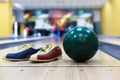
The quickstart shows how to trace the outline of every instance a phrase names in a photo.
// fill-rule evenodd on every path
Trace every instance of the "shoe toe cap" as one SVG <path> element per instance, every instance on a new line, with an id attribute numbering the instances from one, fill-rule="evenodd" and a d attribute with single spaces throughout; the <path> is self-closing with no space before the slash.
<path id="1" fill-rule="evenodd" d="M 3 59 L 6 59 L 7 58 L 7 54 L 4 54 L 3 57 Z"/>
<path id="2" fill-rule="evenodd" d="M 15 57 L 11 54 L 4 54 L 3 57 L 3 59 L 11 58 Z"/>
<path id="3" fill-rule="evenodd" d="M 35 55 L 31 55 L 29 59 L 31 61 L 36 61 L 37 59 L 37 54 L 33 54 Z"/>

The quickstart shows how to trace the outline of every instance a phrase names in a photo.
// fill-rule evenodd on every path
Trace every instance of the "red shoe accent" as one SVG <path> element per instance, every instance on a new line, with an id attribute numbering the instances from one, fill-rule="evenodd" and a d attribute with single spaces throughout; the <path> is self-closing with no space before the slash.
<path id="1" fill-rule="evenodd" d="M 60 47 L 58 46 L 55 47 L 51 50 L 45 54 L 38 54 L 37 56 L 37 60 L 35 60 L 41 62 L 52 61 L 56 59 L 60 59 L 62 55 L 62 52 Z"/>

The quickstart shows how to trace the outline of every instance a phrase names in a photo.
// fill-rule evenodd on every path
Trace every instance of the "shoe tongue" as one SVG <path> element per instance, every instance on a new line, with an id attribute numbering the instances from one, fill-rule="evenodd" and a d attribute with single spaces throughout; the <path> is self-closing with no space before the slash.
<path id="1" fill-rule="evenodd" d="M 20 45 L 19 51 L 22 51 L 31 47 L 32 47 L 32 44 L 25 44 L 21 46 Z"/>

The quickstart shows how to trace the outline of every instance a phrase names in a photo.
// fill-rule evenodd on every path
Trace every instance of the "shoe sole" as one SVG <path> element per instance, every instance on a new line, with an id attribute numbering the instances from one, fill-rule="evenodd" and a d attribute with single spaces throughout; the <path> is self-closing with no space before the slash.
<path id="1" fill-rule="evenodd" d="M 4 58 L 2 59 L 13 61 L 24 61 L 29 60 L 29 58 L 19 59 L 14 59 L 8 58 Z"/>
<path id="2" fill-rule="evenodd" d="M 62 56 L 60 56 L 47 60 L 35 60 L 29 59 L 29 61 L 34 62 L 48 62 L 56 60 L 62 59 Z"/>

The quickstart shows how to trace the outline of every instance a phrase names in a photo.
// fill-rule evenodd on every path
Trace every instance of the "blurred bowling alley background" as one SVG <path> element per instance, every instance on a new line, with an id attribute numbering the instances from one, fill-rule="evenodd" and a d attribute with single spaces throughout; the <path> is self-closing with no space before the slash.
<path id="1" fill-rule="evenodd" d="M 61 32 L 60 36 L 63 36 L 67 31 L 76 26 L 86 26 L 91 29 L 98 35 L 102 35 L 119 36 L 120 32 L 120 22 L 119 24 L 120 18 L 119 19 L 120 14 L 119 5 L 119 0 L 100 0 L 97 2 L 95 2 L 95 0 L 71 0 L 50 0 L 52 1 L 47 0 L 43 1 L 39 0 L 24 0 L 26 1 L 18 0 L 0 0 L 0 18 L 1 16 L 0 23 L 0 35 L 1 37 L 10 36 L 16 37 L 21 36 L 26 36 L 24 37 L 31 36 L 43 36 L 56 35 L 58 30 Z"/>

